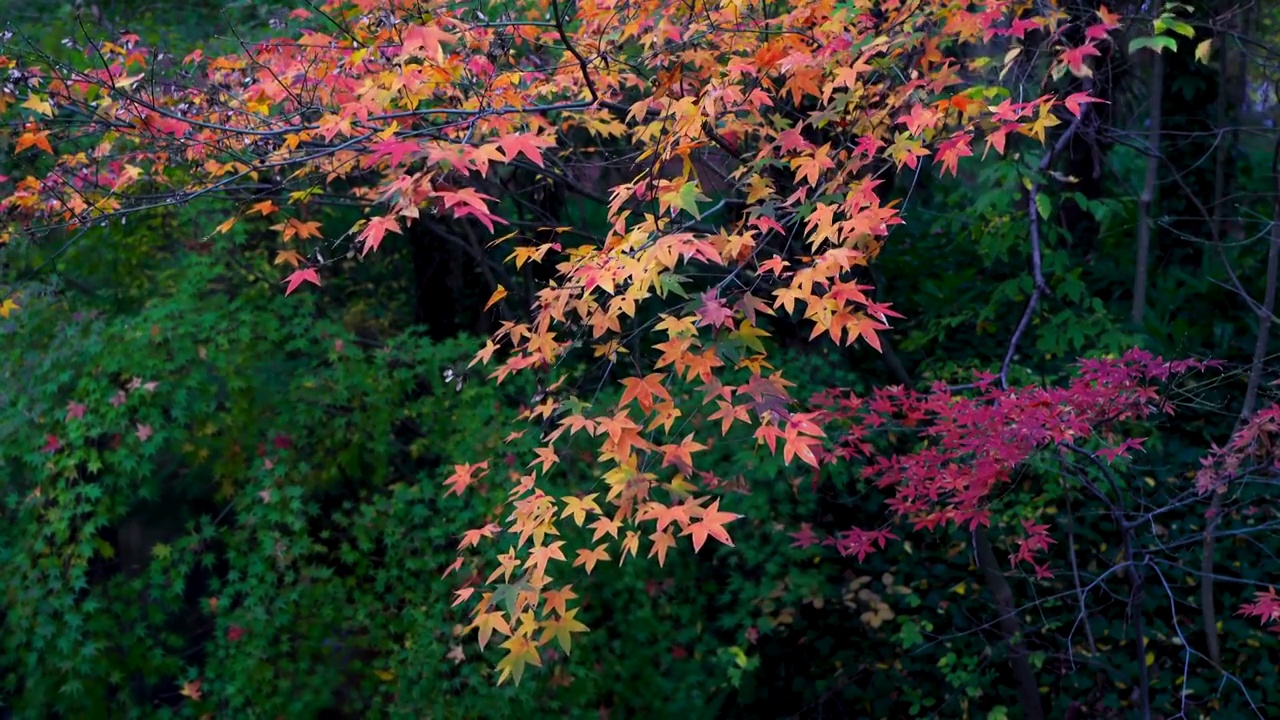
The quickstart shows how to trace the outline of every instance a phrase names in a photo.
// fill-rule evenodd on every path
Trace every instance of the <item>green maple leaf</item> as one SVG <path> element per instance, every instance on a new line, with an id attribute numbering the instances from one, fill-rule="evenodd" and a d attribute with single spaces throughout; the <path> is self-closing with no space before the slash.
<path id="1" fill-rule="evenodd" d="M 696 182 L 686 182 L 678 191 L 666 194 L 665 199 L 669 201 L 672 206 L 683 210 L 697 219 L 701 219 L 701 213 L 698 207 L 698 201 L 707 201 L 711 199 L 700 192 Z"/>

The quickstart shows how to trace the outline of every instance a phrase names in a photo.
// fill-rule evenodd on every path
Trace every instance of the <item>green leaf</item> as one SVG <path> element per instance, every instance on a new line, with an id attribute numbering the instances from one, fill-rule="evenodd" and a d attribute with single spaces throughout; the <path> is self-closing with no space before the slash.
<path id="1" fill-rule="evenodd" d="M 898 641 L 904 649 L 909 649 L 924 642 L 924 638 L 919 624 L 913 620 L 908 619 L 904 619 L 900 630 L 897 636 Z"/>
<path id="2" fill-rule="evenodd" d="M 1170 15 L 1166 14 L 1155 20 L 1153 24 L 1154 31 L 1158 34 L 1171 30 L 1188 38 L 1194 38 L 1195 32 L 1194 28 L 1188 24 Z"/>
<path id="3" fill-rule="evenodd" d="M 1046 220 L 1048 219 L 1051 208 L 1051 202 L 1047 196 L 1043 193 L 1037 193 L 1035 204 L 1041 219 Z"/>
<path id="4" fill-rule="evenodd" d="M 1141 49 L 1150 49 L 1159 53 L 1166 49 L 1176 52 L 1177 48 L 1176 41 L 1172 38 L 1167 36 L 1157 35 L 1159 36 L 1136 38 L 1129 44 L 1129 52 L 1133 53 Z"/>
<path id="5" fill-rule="evenodd" d="M 697 219 L 701 219 L 701 213 L 697 204 L 699 200 L 706 201 L 710 199 L 701 193 L 696 182 L 690 181 L 682 185 L 678 191 L 667 196 L 672 206 L 685 211 Z"/>

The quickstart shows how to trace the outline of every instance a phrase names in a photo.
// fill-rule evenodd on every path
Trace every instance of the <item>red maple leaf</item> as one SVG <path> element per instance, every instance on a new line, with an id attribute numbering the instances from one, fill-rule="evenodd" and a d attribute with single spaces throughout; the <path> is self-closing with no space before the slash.
<path id="1" fill-rule="evenodd" d="M 1093 74 L 1086 64 L 1085 58 L 1092 56 L 1101 56 L 1100 52 L 1091 42 L 1063 52 L 1061 56 L 1062 61 L 1067 64 L 1069 70 L 1074 74 L 1078 76 L 1089 76 Z"/>
<path id="2" fill-rule="evenodd" d="M 1096 102 L 1106 103 L 1107 101 L 1092 97 L 1084 92 L 1078 92 L 1068 96 L 1063 102 L 1065 106 L 1074 116 L 1079 117 L 1081 113 L 1081 105 Z"/>
<path id="3" fill-rule="evenodd" d="M 519 154 L 523 154 L 530 160 L 540 167 L 545 167 L 540 148 L 555 146 L 553 142 L 535 134 L 525 133 L 521 134 L 505 135 L 498 139 L 497 143 L 503 150 L 506 162 L 512 162 Z"/>
<path id="4" fill-rule="evenodd" d="M 366 254 L 371 250 L 377 250 L 387 232 L 402 233 L 399 226 L 394 217 L 385 216 L 372 219 L 358 237 L 363 243 L 362 255 Z"/>
<path id="5" fill-rule="evenodd" d="M 420 145 L 416 142 L 390 138 L 370 146 L 371 153 L 364 160 L 364 167 L 371 167 L 384 157 L 389 159 L 391 168 L 397 168 L 404 164 L 407 159 L 412 161 L 420 149 Z"/>
<path id="6" fill-rule="evenodd" d="M 287 283 L 285 294 L 287 296 L 295 290 L 304 282 L 309 282 L 317 286 L 322 286 L 317 271 L 313 268 L 307 268 L 305 269 L 300 269 L 289 275 L 284 282 Z"/>

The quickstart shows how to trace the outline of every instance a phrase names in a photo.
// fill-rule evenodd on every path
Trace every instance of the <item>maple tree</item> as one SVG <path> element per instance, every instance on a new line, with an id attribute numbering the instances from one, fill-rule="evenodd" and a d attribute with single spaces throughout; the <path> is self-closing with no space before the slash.
<path id="1" fill-rule="evenodd" d="M 865 471 L 896 492 L 888 507 L 918 528 L 983 525 L 990 495 L 1016 466 L 1047 446 L 1078 446 L 1111 423 L 1150 414 L 1157 407 L 1148 383 L 1195 367 L 1141 356 L 1083 366 L 1081 378 L 1062 390 L 1011 390 L 992 375 L 966 391 L 889 389 L 863 400 L 834 391 L 807 405 L 791 395 L 792 382 L 768 361 L 772 327 L 798 325 L 809 340 L 881 348 L 880 335 L 900 313 L 877 298 L 863 271 L 902 217 L 877 193 L 890 174 L 933 168 L 952 177 L 977 148 L 1002 155 L 1019 142 L 1030 152 L 1068 134 L 1099 100 L 1080 90 L 1052 91 L 1055 79 L 1087 77 L 1121 20 L 1102 7 L 1073 35 L 1069 14 L 1051 5 L 1016 1 L 812 2 L 781 9 L 735 0 L 703 3 L 530 0 L 493 9 L 396 0 L 335 0 L 290 14 L 293 32 L 220 58 L 193 52 L 179 63 L 188 85 L 154 82 L 161 59 L 131 35 L 85 47 L 86 67 L 2 58 L 25 82 L 0 95 L 0 108 L 22 118 L 14 152 L 35 165 L 0 204 L 7 223 L 0 242 L 28 242 L 61 232 L 71 244 L 89 228 L 157 207 L 240 192 L 241 210 L 213 232 L 265 218 L 280 236 L 274 262 L 288 267 L 283 294 L 319 290 L 346 258 L 377 252 L 419 223 L 477 222 L 517 271 L 537 266 L 546 279 L 530 289 L 528 307 L 510 310 L 511 289 L 494 280 L 485 309 L 499 316 L 498 329 L 471 361 L 497 382 L 525 373 L 541 382 L 508 440 L 534 443 L 524 463 L 481 458 L 455 467 L 444 487 L 459 496 L 482 484 L 498 496 L 486 524 L 460 532 L 457 604 L 468 603 L 481 648 L 501 637 L 500 678 L 517 680 L 555 642 L 568 654 L 574 633 L 585 632 L 563 573 L 645 554 L 663 564 L 673 547 L 730 544 L 738 515 L 711 491 L 725 482 L 697 461 L 716 442 L 753 441 L 791 466 L 814 469 L 869 454 L 862 436 L 896 415 L 938 444 L 914 454 L 875 457 Z M 527 228 L 492 183 L 518 174 L 566 185 L 604 200 L 607 232 L 582 243 L 571 228 Z M 599 486 L 565 489 L 556 480 L 557 466 L 584 446 L 601 468 Z M 335 193 L 365 202 L 368 216 L 335 232 L 312 218 Z M 593 154 L 626 162 L 603 195 L 584 185 L 579 168 Z M 827 538 L 840 552 L 861 557 L 895 537 L 888 527 Z M 1043 525 L 1030 523 L 1012 561 L 1050 572 L 1037 558 L 1050 541 Z M 1092 453 L 1113 459 L 1137 448 L 1137 440 L 1119 440 Z M 594 391 L 606 382 L 622 388 L 617 402 L 597 406 Z M 1246 611 L 1275 619 L 1273 596 L 1261 596 Z M 596 362 L 587 382 L 566 369 L 581 357 Z M 7 297 L 0 310 L 20 312 L 20 297 Z M 146 442 L 153 429 L 139 423 L 135 437 Z M 1048 60 L 1028 60 L 1032 45 Z"/>
<path id="2" fill-rule="evenodd" d="M 1060 40 L 1068 15 L 1015 2 L 806 3 L 771 16 L 747 3 L 529 3 L 492 18 L 475 9 L 359 0 L 291 14 L 303 27 L 295 38 L 260 42 L 239 56 L 184 59 L 203 72 L 192 90 L 159 91 L 147 80 L 155 60 L 129 36 L 90 48 L 101 64 L 86 69 L 34 68 L 20 105 L 29 122 L 16 150 L 55 154 L 47 138 L 61 117 L 89 117 L 97 145 L 58 155 L 46 176 L 23 179 L 0 207 L 13 221 L 8 234 L 80 228 L 149 207 L 129 197 L 130 188 L 172 188 L 174 203 L 250 182 L 274 185 L 272 196 L 247 202 L 241 217 L 273 218 L 284 245 L 276 258 L 293 266 L 284 293 L 320 283 L 326 255 L 347 246 L 363 255 L 432 215 L 479 221 L 489 231 L 508 224 L 495 197 L 466 184 L 507 167 L 554 168 L 576 134 L 634 154 L 635 175 L 609 189 L 609 232 L 598 243 L 522 245 L 520 232 L 504 236 L 516 264 L 556 262 L 554 279 L 536 291 L 528 316 L 505 320 L 474 363 L 490 364 L 499 383 L 514 372 L 539 372 L 547 385 L 526 415 L 542 438 L 534 460 L 523 471 L 512 469 L 502 518 L 514 539 L 483 583 L 470 582 L 457 593 L 460 603 L 477 593 L 475 628 L 511 636 L 501 671 L 517 679 L 543 643 L 584 629 L 563 605 L 548 610 L 554 563 L 567 561 L 557 537 L 567 521 L 595 529 L 581 564 L 638 554 L 643 543 L 659 561 L 687 535 L 696 551 L 710 539 L 732 545 L 729 525 L 739 518 L 704 492 L 716 479 L 697 467 L 696 454 L 716 439 L 685 428 L 712 401 L 722 437 L 739 424 L 784 461 L 819 466 L 826 434 L 809 413 L 796 412 L 787 379 L 769 365 L 763 341 L 770 316 L 798 314 L 813 338 L 875 346 L 895 312 L 857 278 L 899 217 L 875 192 L 886 169 L 919 169 L 921 159 L 936 154 L 939 171 L 953 174 L 977 138 L 1000 154 L 1012 132 L 1046 141 L 1046 129 L 1081 111 L 1088 95 L 1060 99 L 1051 93 L 1018 102 L 997 81 L 1017 58 L 982 54 L 994 42 L 1016 47 L 1029 31 L 1045 34 L 1057 57 L 1049 72 L 1088 74 L 1086 59 L 1118 24 L 1105 15 L 1093 20 L 1082 46 Z M 600 501 L 558 492 L 546 480 L 559 460 L 556 447 L 579 433 L 596 439 L 606 488 Z M 608 367 L 632 369 L 618 405 L 600 408 L 575 395 L 556 370 L 568 355 L 588 350 Z M 304 216 L 317 195 L 344 179 L 355 180 L 348 192 L 378 202 L 366 218 L 332 241 Z M 460 493 L 488 468 L 462 468 L 445 483 Z M 634 341 L 650 331 L 665 337 L 654 360 Z"/>

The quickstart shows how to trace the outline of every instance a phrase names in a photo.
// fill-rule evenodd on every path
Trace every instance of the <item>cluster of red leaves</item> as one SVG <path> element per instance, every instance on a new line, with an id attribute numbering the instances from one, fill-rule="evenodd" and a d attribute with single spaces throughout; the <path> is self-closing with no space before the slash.
<path id="1" fill-rule="evenodd" d="M 1214 445 L 1201 461 L 1201 466 L 1196 475 L 1196 489 L 1202 493 L 1225 493 L 1234 482 L 1252 475 L 1280 473 L 1280 454 L 1276 450 L 1280 440 L 1280 405 L 1271 405 L 1250 416 L 1223 446 Z M 1273 631 L 1280 632 L 1280 597 L 1273 587 L 1255 594 L 1255 600 L 1242 606 L 1238 612 L 1241 616 L 1258 618 L 1262 624 L 1270 624 Z"/>
<path id="2" fill-rule="evenodd" d="M 1202 459 L 1201 466 L 1196 476 L 1196 489 L 1203 493 L 1222 490 L 1233 480 L 1254 473 L 1266 471 L 1280 471 L 1280 456 L 1275 452 L 1276 444 L 1280 439 L 1280 406 L 1272 405 L 1251 416 L 1232 436 L 1224 446 L 1213 445 L 1206 457 Z"/>
<path id="3" fill-rule="evenodd" d="M 828 391 L 813 398 L 820 424 L 842 428 L 823 460 L 863 460 L 862 478 L 888 493 L 887 506 L 894 519 L 908 522 L 914 530 L 931 530 L 949 525 L 971 529 L 989 525 L 990 499 L 1012 480 L 1015 470 L 1034 455 L 1053 446 L 1083 449 L 1109 461 L 1130 454 L 1142 441 L 1118 437 L 1117 424 L 1173 411 L 1172 405 L 1163 401 L 1157 386 L 1180 374 L 1209 367 L 1212 363 L 1191 360 L 1167 361 L 1136 348 L 1117 359 L 1081 360 L 1077 375 L 1063 387 L 1000 388 L 995 375 L 981 374 L 971 393 L 961 394 L 940 383 L 924 393 L 897 386 L 878 389 L 865 398 L 843 390 Z M 871 530 L 850 529 L 824 541 L 845 555 L 856 555 L 860 560 L 894 537 L 887 529 Z M 1035 559 L 1052 543 L 1047 526 L 1028 522 L 1011 562 L 1031 564 L 1039 576 L 1049 575 L 1049 569 Z M 900 443 L 905 436 L 912 447 L 904 452 L 883 453 L 875 441 L 890 431 Z M 813 543 L 812 530 L 796 535 L 799 544 Z"/>
<path id="4" fill-rule="evenodd" d="M 1246 603 L 1237 613 L 1247 617 L 1257 617 L 1264 624 L 1271 624 L 1271 631 L 1280 632 L 1280 595 L 1274 587 L 1255 593 L 1255 602 Z"/>

